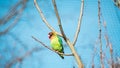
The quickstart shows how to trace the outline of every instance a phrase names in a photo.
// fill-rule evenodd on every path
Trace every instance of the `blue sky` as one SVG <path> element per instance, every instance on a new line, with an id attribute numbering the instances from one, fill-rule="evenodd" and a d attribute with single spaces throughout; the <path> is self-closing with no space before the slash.
<path id="1" fill-rule="evenodd" d="M 16 26 L 12 29 L 5 35 L 0 36 L 0 56 L 2 56 L 2 58 L 0 58 L 0 66 L 3 68 L 4 68 L 5 65 L 9 60 L 22 55 L 28 51 L 35 47 L 40 47 L 42 50 L 35 52 L 31 55 L 25 58 L 21 65 L 22 68 L 73 68 L 73 66 L 77 67 L 77 65 L 73 57 L 68 57 L 67 55 L 63 61 L 58 55 L 51 51 L 47 49 L 42 46 L 37 42 L 32 39 L 31 36 L 35 36 L 36 37 L 48 45 L 50 45 L 50 42 L 48 38 L 48 34 L 50 31 L 46 26 L 41 19 L 39 14 L 34 5 L 33 0 L 29 0 L 29 1 L 26 8 L 22 14 L 22 16 Z M 85 0 L 85 4 L 83 18 L 81 26 L 81 30 L 79 35 L 78 40 L 75 47 L 83 62 L 85 66 L 85 68 L 90 68 L 91 66 L 92 58 L 92 54 L 94 51 L 94 46 L 98 37 L 98 16 L 97 0 L 88 0 L 90 1 Z M 120 50 L 120 24 L 120 9 L 119 9 L 114 5 L 112 0 L 101 0 L 101 10 L 103 17 L 107 24 L 107 28 L 109 39 L 110 37 L 110 41 L 113 45 L 114 51 L 114 56 L 116 57 L 120 57 L 120 53 L 118 53 Z M 59 13 L 63 27 L 65 33 L 70 40 L 73 41 L 74 36 L 76 29 L 80 11 L 80 6 L 81 2 L 78 0 L 56 0 Z M 59 32 L 59 27 L 58 29 L 57 21 L 52 4 L 52 1 L 48 0 L 38 0 L 39 5 L 43 11 L 44 14 L 50 24 Z M 0 0 L 0 18 L 2 18 L 16 2 L 19 2 L 16 0 Z M 99 47 L 97 44 L 97 52 L 95 56 L 95 63 L 96 67 L 99 67 L 100 66 L 99 62 Z M 69 53 L 71 52 L 67 45 L 66 47 L 65 41 L 64 44 L 65 53 Z M 104 52 L 109 52 L 109 51 L 106 47 L 105 49 L 105 45 L 104 36 L 103 39 L 103 46 Z M 10 22 L 5 26 L 0 26 L 0 31 L 4 30 Z M 12 67 L 15 68 L 20 64 L 18 62 L 17 64 Z M 102 35 L 104 35 L 104 29 L 102 25 L 103 33 L 102 31 Z M 109 54 L 106 54 L 108 57 L 109 59 Z M 10 54 L 13 53 L 13 55 Z M 105 66 L 108 67 L 108 65 Z M 18 39 L 17 41 L 15 40 Z"/>

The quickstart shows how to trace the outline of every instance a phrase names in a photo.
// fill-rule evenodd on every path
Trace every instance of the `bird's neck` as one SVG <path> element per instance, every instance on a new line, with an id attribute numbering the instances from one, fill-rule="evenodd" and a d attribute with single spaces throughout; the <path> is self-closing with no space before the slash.
<path id="1" fill-rule="evenodd" d="M 50 39 L 51 41 L 57 37 L 58 36 L 52 36 Z"/>

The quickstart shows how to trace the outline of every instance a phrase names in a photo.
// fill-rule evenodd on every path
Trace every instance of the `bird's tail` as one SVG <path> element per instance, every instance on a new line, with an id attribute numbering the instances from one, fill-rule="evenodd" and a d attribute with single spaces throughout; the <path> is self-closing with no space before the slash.
<path id="1" fill-rule="evenodd" d="M 63 59 L 64 59 L 64 55 L 60 54 L 57 54 Z M 64 51 L 60 52 L 63 53 L 64 53 Z"/>
<path id="2" fill-rule="evenodd" d="M 64 56 L 60 54 L 58 54 L 63 60 L 64 58 Z"/>

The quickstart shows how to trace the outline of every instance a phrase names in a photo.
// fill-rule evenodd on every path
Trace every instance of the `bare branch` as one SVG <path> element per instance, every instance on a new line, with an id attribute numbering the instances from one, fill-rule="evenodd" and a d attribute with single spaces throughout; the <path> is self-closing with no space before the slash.
<path id="1" fill-rule="evenodd" d="M 45 44 L 36 38 L 32 36 L 33 39 L 43 45 L 43 46 L 56 53 L 61 54 L 65 56 L 73 56 L 73 54 L 66 54 L 56 51 L 49 47 Z"/>
<path id="2" fill-rule="evenodd" d="M 102 40 L 101 37 L 102 39 L 102 35 L 101 22 L 101 16 L 100 18 L 101 13 L 100 2 L 100 0 L 98 0 L 98 22 L 99 32 L 99 36 L 100 48 L 100 58 L 101 68 L 104 68 L 103 57 L 102 44 Z"/>
<path id="3" fill-rule="evenodd" d="M 1 33 L 0 31 L 0 35 L 4 35 L 5 34 L 17 24 L 18 20 L 19 17 L 17 17 L 15 21 L 3 31 Z"/>
<path id="4" fill-rule="evenodd" d="M 81 0 L 81 9 L 79 18 L 78 23 L 77 29 L 74 37 L 73 44 L 74 46 L 76 42 L 80 31 L 82 20 L 84 9 L 84 0 Z"/>
<path id="5" fill-rule="evenodd" d="M 0 32 L 0 36 L 1 35 L 5 34 L 17 24 L 20 18 L 22 13 L 25 8 L 26 4 L 25 5 L 26 1 L 26 0 L 21 4 L 23 4 L 21 8 L 17 11 L 18 14 L 12 24 L 5 29 L 4 31 Z M 25 3 L 24 4 L 24 2 L 25 2 Z M 9 20 L 9 19 L 8 18 L 8 20 Z M 6 22 L 6 21 L 5 20 L 5 22 Z"/>
<path id="6" fill-rule="evenodd" d="M 7 63 L 5 68 L 11 68 L 15 63 L 22 62 L 25 58 L 29 56 L 33 53 L 40 50 L 40 48 L 36 47 L 32 49 L 24 54 L 23 56 L 19 57 L 16 58 Z"/>
<path id="7" fill-rule="evenodd" d="M 114 4 L 119 8 L 120 8 L 120 0 L 113 0 Z"/>
<path id="8" fill-rule="evenodd" d="M 66 42 L 67 43 L 73 54 L 76 61 L 78 65 L 78 68 L 84 68 L 84 66 L 82 62 L 80 57 L 76 51 L 73 45 L 69 40 L 68 38 Z"/>
<path id="9" fill-rule="evenodd" d="M 113 51 L 112 44 L 110 42 L 109 46 L 111 59 L 111 68 L 114 68 L 114 64 L 113 55 Z"/>
<path id="10" fill-rule="evenodd" d="M 45 17 L 43 13 L 36 0 L 34 0 L 34 3 L 41 17 L 41 18 L 46 25 L 50 30 L 56 32 L 59 36 L 63 36 L 61 34 L 56 31 L 55 30 L 48 22 Z"/>
<path id="11" fill-rule="evenodd" d="M 114 64 L 113 55 L 113 50 L 112 45 L 109 40 L 108 33 L 107 35 L 107 30 L 106 23 L 104 22 L 105 34 L 104 35 L 106 43 L 106 47 L 109 47 L 110 56 L 111 58 L 110 57 L 110 62 L 109 65 L 110 63 L 110 68 L 114 68 Z"/>
<path id="12" fill-rule="evenodd" d="M 5 34 L 17 24 L 21 16 L 21 14 L 19 14 L 10 26 L 7 27 L 4 31 L 0 32 L 0 36 L 1 35 Z M 21 10 L 23 10 L 22 8 Z"/>
<path id="13" fill-rule="evenodd" d="M 22 0 L 17 3 L 11 8 L 10 7 L 10 11 L 3 17 L 2 18 L 0 24 L 1 25 L 6 24 L 11 18 L 18 14 L 18 11 L 16 11 L 19 5 L 20 6 L 23 2 L 23 0 Z"/>
<path id="14" fill-rule="evenodd" d="M 57 9 L 55 0 L 52 0 L 52 1 L 54 8 L 55 13 L 58 21 L 58 25 L 62 35 L 65 41 L 67 40 L 67 38 L 63 30 L 61 22 L 60 17 L 58 13 L 58 10 Z"/>
<path id="15" fill-rule="evenodd" d="M 71 44 L 70 40 L 67 38 L 63 30 L 61 22 L 60 17 L 58 13 L 58 10 L 57 9 L 55 0 L 52 0 L 52 1 L 54 8 L 55 13 L 58 21 L 58 25 L 62 35 L 65 41 L 68 45 L 72 52 L 78 64 L 78 68 L 84 68 L 84 65 L 83 65 L 81 60 L 74 47 L 73 44 Z"/>
<path id="16" fill-rule="evenodd" d="M 21 40 L 18 36 L 18 35 L 13 34 L 15 33 L 9 32 L 9 35 L 18 43 L 26 50 L 27 50 L 27 44 Z"/>
<path id="17" fill-rule="evenodd" d="M 95 68 L 94 60 L 97 48 L 96 50 L 96 46 L 95 48 L 97 41 L 94 46 L 94 50 L 92 54 L 92 60 L 91 65 L 92 63 L 92 68 Z"/>

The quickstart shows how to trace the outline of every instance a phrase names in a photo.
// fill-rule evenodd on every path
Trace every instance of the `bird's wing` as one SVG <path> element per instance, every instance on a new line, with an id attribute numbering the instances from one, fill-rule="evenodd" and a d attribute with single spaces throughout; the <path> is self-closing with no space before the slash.
<path id="1" fill-rule="evenodd" d="M 58 38 L 58 40 L 62 48 L 62 52 L 64 53 L 63 43 L 61 38 L 59 37 L 61 36 L 57 36 Z"/>

